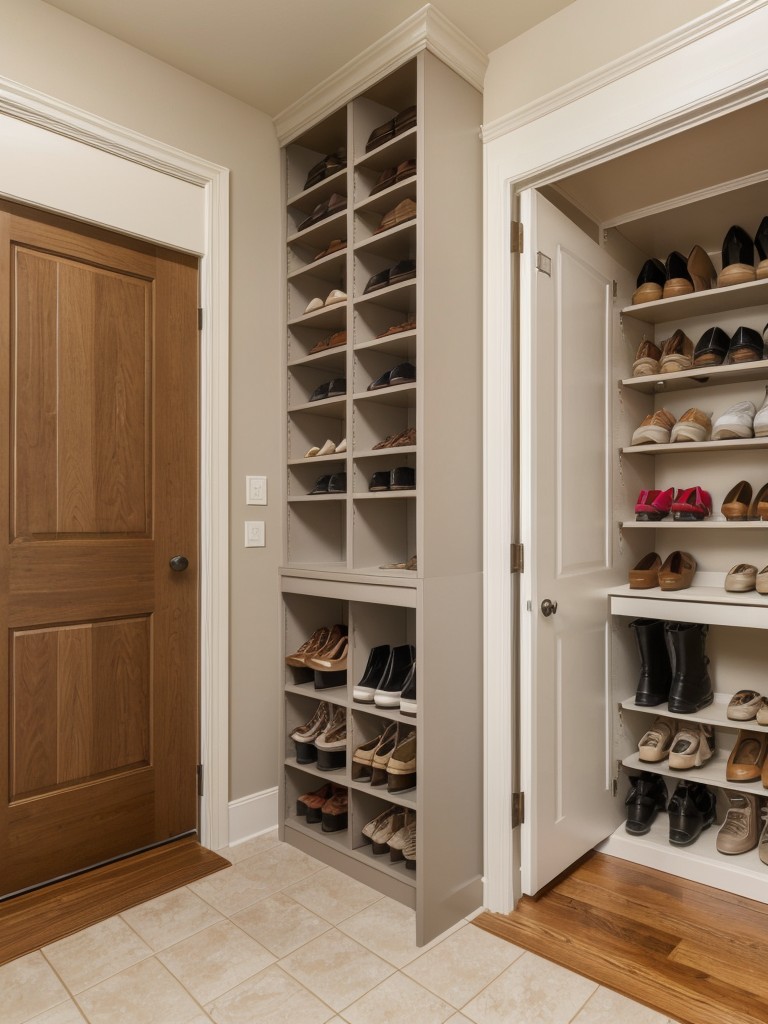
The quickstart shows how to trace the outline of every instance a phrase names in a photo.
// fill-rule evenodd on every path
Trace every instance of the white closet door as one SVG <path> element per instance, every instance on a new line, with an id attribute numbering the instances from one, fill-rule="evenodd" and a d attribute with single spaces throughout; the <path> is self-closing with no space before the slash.
<path id="1" fill-rule="evenodd" d="M 617 822 L 611 735 L 609 628 L 606 590 L 624 572 L 613 567 L 612 479 L 617 466 L 611 423 L 616 384 L 611 369 L 611 352 L 622 297 L 632 293 L 629 273 L 536 191 L 527 191 L 521 202 L 526 244 L 521 264 L 521 524 L 528 554 L 521 614 L 521 776 L 526 803 L 521 842 L 523 892 L 534 894 L 615 829 Z"/>

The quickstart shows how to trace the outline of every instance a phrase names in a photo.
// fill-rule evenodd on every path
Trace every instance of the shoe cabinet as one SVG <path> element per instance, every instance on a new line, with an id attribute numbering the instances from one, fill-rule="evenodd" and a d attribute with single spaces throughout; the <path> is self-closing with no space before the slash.
<path id="1" fill-rule="evenodd" d="M 727 522 L 719 509 L 729 489 L 739 480 L 748 480 L 756 493 L 768 480 L 765 438 L 632 446 L 632 433 L 647 414 L 665 407 L 678 419 L 691 406 L 717 416 L 734 403 L 749 399 L 759 408 L 766 395 L 768 360 L 632 378 L 632 362 L 643 337 L 659 345 L 679 328 L 695 343 L 708 328 L 720 325 L 730 336 L 742 325 L 762 332 L 768 321 L 768 282 L 757 281 L 629 306 L 622 311 L 623 362 L 614 369 L 617 380 L 617 492 L 614 496 L 621 557 L 627 568 L 635 565 L 646 552 L 657 551 L 663 560 L 673 549 L 691 552 L 698 564 L 692 587 L 681 591 L 632 590 L 625 584 L 609 591 L 615 708 L 614 749 L 617 798 L 621 801 L 627 790 L 626 776 L 644 771 L 662 775 L 670 798 L 679 782 L 689 780 L 705 784 L 717 794 L 717 822 L 688 847 L 670 845 L 667 814 L 660 813 L 647 836 L 629 836 L 622 823 L 604 845 L 603 851 L 768 903 L 768 866 L 760 861 L 757 849 L 734 857 L 718 853 L 715 840 L 728 808 L 729 791 L 768 797 L 760 782 L 738 783 L 726 781 L 726 764 L 740 728 L 759 735 L 766 730 L 753 721 L 739 723 L 726 718 L 727 702 L 738 689 L 749 688 L 765 693 L 765 648 L 768 625 L 768 598 L 755 592 L 731 593 L 724 591 L 725 573 L 737 562 L 753 563 L 760 569 L 768 562 L 768 521 Z M 714 704 L 694 715 L 671 715 L 664 704 L 652 708 L 638 706 L 634 699 L 640 662 L 630 622 L 637 617 L 709 625 L 706 648 L 715 696 Z M 731 223 L 722 194 L 690 204 L 684 196 L 676 206 L 616 228 L 635 244 L 652 236 L 664 251 L 684 248 L 689 236 L 676 234 L 695 212 L 697 239 L 704 238 L 717 270 L 719 243 Z M 714 727 L 717 751 L 703 766 L 684 771 L 670 769 L 667 761 L 647 763 L 639 760 L 637 744 L 658 714 L 682 724 L 704 723 Z M 700 522 L 674 522 L 671 515 L 660 522 L 636 522 L 633 505 L 641 489 L 679 488 L 698 485 L 712 493 L 713 516 Z M 765 181 L 757 192 L 748 227 L 757 226 L 768 206 Z M 746 197 L 736 194 L 733 203 L 744 214 Z"/>
<path id="2" fill-rule="evenodd" d="M 481 335 L 481 98 L 478 92 L 425 49 L 283 148 L 286 215 L 285 544 L 282 570 L 284 649 L 289 655 L 322 625 L 345 624 L 350 638 L 345 682 L 317 691 L 309 671 L 285 665 L 280 796 L 282 838 L 417 910 L 417 942 L 426 942 L 481 904 L 482 845 L 481 734 L 482 670 L 481 583 L 482 364 Z M 417 708 L 416 718 L 351 699 L 372 647 L 382 644 L 416 646 Z M 417 786 L 399 794 L 352 778 L 353 751 L 378 736 L 392 722 L 417 735 Z M 328 773 L 297 763 L 290 732 L 310 720 L 320 700 L 345 709 L 347 728 L 346 767 Z M 416 871 L 386 855 L 374 855 L 361 829 L 390 805 L 416 814 Z M 348 793 L 348 828 L 331 833 L 297 813 L 297 798 L 330 782 Z M 394 120 L 394 131 L 376 131 Z M 320 181 L 309 173 L 320 165 Z"/>

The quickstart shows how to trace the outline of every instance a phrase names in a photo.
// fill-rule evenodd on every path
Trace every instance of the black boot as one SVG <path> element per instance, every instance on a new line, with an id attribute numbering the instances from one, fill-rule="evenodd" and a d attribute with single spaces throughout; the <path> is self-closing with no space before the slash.
<path id="1" fill-rule="evenodd" d="M 670 689 L 668 707 L 670 714 L 693 714 L 710 705 L 714 698 L 711 681 L 708 671 L 709 658 L 704 653 L 708 626 L 701 624 L 667 622 L 665 626 L 665 634 L 669 644 L 673 667 L 673 677 Z"/>
<path id="2" fill-rule="evenodd" d="M 626 831 L 633 835 L 643 835 L 649 832 L 651 826 L 658 812 L 665 809 L 667 794 L 666 787 L 663 777 L 649 772 L 642 772 L 640 776 L 630 776 L 631 787 L 625 802 L 627 807 Z"/>
<path id="3" fill-rule="evenodd" d="M 629 625 L 635 631 L 641 662 L 641 670 L 635 698 L 636 705 L 647 707 L 663 704 L 668 699 L 672 675 L 669 653 L 664 638 L 664 621 L 655 619 L 641 618 L 631 621 Z"/>
<path id="4" fill-rule="evenodd" d="M 703 784 L 694 782 L 680 782 L 669 802 L 669 842 L 674 845 L 685 846 L 692 844 L 706 828 L 716 821 L 716 795 Z"/>

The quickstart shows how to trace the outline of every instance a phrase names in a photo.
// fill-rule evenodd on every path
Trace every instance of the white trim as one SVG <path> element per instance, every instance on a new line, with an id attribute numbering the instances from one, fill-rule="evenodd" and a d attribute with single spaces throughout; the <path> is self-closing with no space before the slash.
<path id="1" fill-rule="evenodd" d="M 508 574 L 511 518 L 503 511 L 509 499 L 504 476 L 514 441 L 512 418 L 503 380 L 510 376 L 509 333 L 515 310 L 511 284 L 507 231 L 511 193 L 522 187 L 535 187 L 721 115 L 768 94 L 768 66 L 762 41 L 768 32 L 767 2 L 731 3 L 717 9 L 718 23 L 708 22 L 707 32 L 691 32 L 686 45 L 663 54 L 646 47 L 630 74 L 603 81 L 598 92 L 573 92 L 567 108 L 562 97 L 555 109 L 542 106 L 535 122 L 517 112 L 505 122 L 517 128 L 489 142 L 485 150 L 485 405 L 486 470 L 485 495 L 486 652 L 490 655 L 486 665 L 485 820 L 508 820 L 509 792 L 508 776 L 514 741 L 509 715 L 511 677 L 504 660 L 513 640 L 512 621 L 505 600 L 502 576 Z M 512 895 L 521 865 L 515 863 L 512 830 L 493 829 L 494 851 L 487 852 L 484 902 L 489 909 L 506 913 L 513 909 Z M 521 604 L 528 584 L 523 580 Z M 491 828 L 486 824 L 486 842 Z"/>
<path id="2" fill-rule="evenodd" d="M 483 142 L 490 142 L 577 100 L 631 74 L 636 70 L 680 49 L 702 37 L 708 35 L 750 13 L 756 8 L 767 4 L 768 0 L 728 0 L 713 10 L 622 57 L 615 60 L 507 114 L 495 119 L 482 127 L 481 134 Z"/>
<path id="3" fill-rule="evenodd" d="M 276 115 L 274 121 L 279 144 L 284 146 L 316 123 L 340 108 L 425 48 L 431 52 L 477 89 L 482 91 L 488 56 L 432 4 L 427 4 L 394 29 L 335 72 L 303 97 Z"/>
<path id="4" fill-rule="evenodd" d="M 228 844 L 228 604 L 229 322 L 229 170 L 79 110 L 18 83 L 0 77 L 0 112 L 47 132 L 52 132 L 118 158 L 198 186 L 203 192 L 204 243 L 201 251 L 200 274 L 201 304 L 205 310 L 201 335 L 200 483 L 201 603 L 200 673 L 201 697 L 201 744 L 205 776 L 205 795 L 201 802 L 201 842 L 214 850 Z M 0 194 L 3 188 L 2 168 L 0 164 Z M 72 213 L 60 205 L 55 212 Z M 105 220 L 101 226 L 111 228 L 116 226 Z M 150 240 L 173 244 L 167 238 Z M 24 198 L 34 203 L 33 194 Z"/>
<path id="5" fill-rule="evenodd" d="M 271 830 L 278 826 L 278 787 L 268 789 L 229 802 L 229 845 L 234 846 Z"/>

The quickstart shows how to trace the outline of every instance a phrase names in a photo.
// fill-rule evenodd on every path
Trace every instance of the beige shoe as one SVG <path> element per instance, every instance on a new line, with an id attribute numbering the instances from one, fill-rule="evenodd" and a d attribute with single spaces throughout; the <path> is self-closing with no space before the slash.
<path id="1" fill-rule="evenodd" d="M 416 786 L 416 733 L 412 731 L 393 751 L 387 765 L 387 787 L 389 792 L 400 793 L 412 789 Z"/>
<path id="2" fill-rule="evenodd" d="M 757 724 L 765 726 L 768 725 L 768 697 L 763 696 L 761 701 L 757 709 L 755 717 Z"/>
<path id="3" fill-rule="evenodd" d="M 394 737 L 397 729 L 396 723 L 391 723 L 384 731 L 373 739 L 357 747 L 353 754 L 351 773 L 353 780 L 361 782 L 368 781 L 372 779 L 374 757 L 378 749 Z"/>
<path id="4" fill-rule="evenodd" d="M 649 730 L 643 735 L 638 744 L 639 759 L 646 762 L 659 762 L 667 758 L 676 735 L 677 726 L 674 721 L 657 715 Z"/>
<path id="5" fill-rule="evenodd" d="M 759 571 L 756 577 L 756 583 L 755 588 L 758 593 L 763 594 L 768 594 L 768 566 L 766 566 Z M 767 720 L 765 724 L 768 724 Z"/>
<path id="6" fill-rule="evenodd" d="M 300 647 L 297 651 L 285 657 L 285 661 L 287 665 L 302 668 L 306 667 L 306 659 L 316 653 L 323 649 L 329 638 L 330 630 L 326 627 L 319 627 Z"/>
<path id="7" fill-rule="evenodd" d="M 676 421 L 674 415 L 666 409 L 661 409 L 646 416 L 638 428 L 634 431 L 631 442 L 632 446 L 653 443 L 659 444 L 669 443 L 672 429 Z"/>
<path id="8" fill-rule="evenodd" d="M 756 586 L 756 580 L 758 571 L 756 566 L 745 563 L 741 563 L 732 567 L 728 573 L 725 580 L 724 589 L 728 592 L 746 592 L 754 590 Z"/>
<path id="9" fill-rule="evenodd" d="M 330 771 L 346 767 L 346 709 L 337 706 L 324 731 L 316 737 L 315 742 L 317 753 L 317 768 L 321 771 Z"/>
<path id="10" fill-rule="evenodd" d="M 757 796 L 733 792 L 728 792 L 728 798 L 730 806 L 716 839 L 716 848 L 719 853 L 730 855 L 742 854 L 755 848 L 760 838 L 760 802 Z"/>
<path id="11" fill-rule="evenodd" d="M 416 821 L 416 816 L 414 811 L 406 810 L 404 816 L 404 826 L 393 835 L 388 842 L 390 853 L 390 861 L 395 862 L 404 860 L 404 850 L 413 841 L 415 841 Z"/>
<path id="12" fill-rule="evenodd" d="M 304 458 L 310 458 L 318 456 L 320 453 L 320 448 L 316 446 L 312 446 L 305 454 Z"/>
<path id="13" fill-rule="evenodd" d="M 393 809 L 393 812 L 384 820 L 371 837 L 372 847 L 372 851 L 374 855 L 381 855 L 387 853 L 389 849 L 388 843 L 395 833 L 403 827 L 404 821 L 404 811 L 401 809 Z"/>
<path id="14" fill-rule="evenodd" d="M 749 721 L 755 718 L 757 711 L 765 699 L 756 691 L 749 689 L 741 689 L 731 697 L 726 713 L 729 720 L 742 721 Z"/>
<path id="15" fill-rule="evenodd" d="M 345 437 L 335 448 L 335 454 L 342 454 L 347 452 L 347 441 Z"/>
<path id="16" fill-rule="evenodd" d="M 329 439 L 327 439 L 317 452 L 317 456 L 323 456 L 335 454 L 337 451 L 336 445 Z"/>
<path id="17" fill-rule="evenodd" d="M 658 372 L 661 374 L 682 371 L 693 367 L 694 344 L 691 339 L 686 336 L 683 331 L 678 329 L 670 338 L 663 342 Z"/>
<path id="18" fill-rule="evenodd" d="M 669 768 L 675 770 L 687 770 L 694 767 L 700 767 L 714 755 L 716 747 L 713 726 L 700 723 L 694 723 L 682 725 L 678 724 L 678 728 L 673 740 L 669 755 Z"/>
<path id="19" fill-rule="evenodd" d="M 373 836 L 397 810 L 396 806 L 389 805 L 379 814 L 364 825 L 361 831 L 363 836 L 367 841 L 371 841 Z"/>
<path id="20" fill-rule="evenodd" d="M 661 355 L 660 349 L 651 341 L 644 338 L 639 347 L 633 365 L 633 377 L 648 375 L 656 375 L 659 371 L 659 362 Z"/>
<path id="21" fill-rule="evenodd" d="M 672 443 L 681 442 L 691 442 L 706 441 L 710 439 L 712 430 L 711 414 L 694 407 L 686 410 L 672 428 L 670 439 Z"/>

